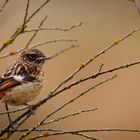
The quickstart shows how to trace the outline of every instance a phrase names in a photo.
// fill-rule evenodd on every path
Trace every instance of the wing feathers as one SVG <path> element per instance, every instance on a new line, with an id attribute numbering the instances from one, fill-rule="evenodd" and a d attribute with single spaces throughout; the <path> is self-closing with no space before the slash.
<path id="1" fill-rule="evenodd" d="M 35 80 L 35 77 L 30 76 L 28 77 L 21 78 L 17 76 L 16 75 L 16 79 L 15 77 L 1 78 L 0 79 L 0 101 L 6 94 L 7 93 L 11 90 L 11 89 L 24 83 L 24 84 L 32 81 Z"/>

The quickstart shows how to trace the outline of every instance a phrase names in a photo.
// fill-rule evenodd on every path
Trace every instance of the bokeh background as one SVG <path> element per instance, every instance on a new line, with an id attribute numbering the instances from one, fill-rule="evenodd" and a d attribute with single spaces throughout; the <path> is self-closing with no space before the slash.
<path id="1" fill-rule="evenodd" d="M 43 98 L 47 96 L 47 94 L 69 75 L 82 63 L 86 61 L 93 56 L 106 47 L 114 41 L 140 25 L 140 17 L 133 2 L 125 0 L 53 0 L 29 23 L 29 28 L 32 29 L 36 27 L 43 16 L 48 15 L 48 18 L 44 27 L 66 27 L 83 21 L 84 25 L 69 32 L 49 31 L 40 32 L 39 34 L 32 43 L 32 45 L 42 41 L 60 38 L 75 38 L 79 40 L 80 47 L 72 50 L 50 61 L 48 61 L 44 67 L 46 80 L 46 84 L 41 93 L 34 101 L 33 103 L 35 103 Z M 116 79 L 97 88 L 81 98 L 52 117 L 54 118 L 83 109 L 95 107 L 99 109 L 95 112 L 81 115 L 77 117 L 67 119 L 58 123 L 51 124 L 46 128 L 67 129 L 65 130 L 78 129 L 90 129 L 115 128 L 140 129 L 140 85 L 139 87 L 140 79 L 140 65 L 139 65 L 120 71 L 114 73 L 119 75 Z M 103 69 L 107 69 L 140 59 L 140 38 L 139 40 L 140 32 L 138 32 L 127 39 L 107 53 L 103 55 L 77 75 L 74 79 L 74 81 L 81 78 L 96 72 L 102 63 L 104 64 Z M 25 10 L 26 0 L 11 0 L 1 14 L 0 12 L 0 44 L 7 40 L 10 36 L 22 22 Z M 31 117 L 22 127 L 31 127 L 47 114 L 55 109 L 62 104 L 91 86 L 113 74 L 113 73 L 101 77 L 95 80 L 91 80 L 83 84 L 81 84 L 58 96 L 50 101 L 36 112 L 36 115 Z M 90 134 L 103 140 L 125 140 L 123 139 L 132 140 L 140 140 L 140 133 L 116 132 L 99 132 Z M 65 42 L 61 43 L 48 44 L 38 48 L 48 55 L 56 52 L 60 49 L 70 46 L 72 43 Z M 0 54 L 1 55 L 24 46 L 32 34 L 26 34 L 21 36 L 12 44 Z M 2 74 L 5 70 L 18 56 L 18 55 L 1 60 L 0 63 L 0 73 Z M 47 138 L 50 140 L 80 140 L 84 138 L 66 135 L 65 136 L 51 137 Z M 43 0 L 34 0 L 30 6 L 30 13 L 40 5 Z M 2 129 L 8 122 L 7 116 L 0 117 L 0 129 Z M 0 111 L 4 111 L 5 109 L 2 103 L 0 105 Z M 16 114 L 12 116 L 13 120 L 18 114 Z M 4 1 L 5 0 L 0 0 L 0 6 Z M 10 139 L 16 139 L 16 135 L 14 137 Z"/>

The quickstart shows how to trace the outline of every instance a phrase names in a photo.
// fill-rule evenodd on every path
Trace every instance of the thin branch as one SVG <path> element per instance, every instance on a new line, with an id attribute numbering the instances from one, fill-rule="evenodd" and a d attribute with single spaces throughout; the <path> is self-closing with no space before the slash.
<path id="1" fill-rule="evenodd" d="M 49 132 L 47 131 L 54 132 L 61 132 L 62 130 L 61 129 L 57 129 L 45 128 L 37 128 L 39 129 L 35 129 L 34 132 L 47 132 L 45 131 Z M 29 131 L 29 128 L 24 128 L 26 129 L 17 129 L 16 132 L 20 132 L 18 133 Z M 10 129 L 12 130 L 7 131 L 9 132 L 13 132 L 15 130 Z"/>
<path id="2" fill-rule="evenodd" d="M 105 128 L 103 129 L 93 129 L 79 130 L 70 130 L 72 131 L 76 131 L 76 134 L 78 132 L 79 133 L 94 132 L 130 132 L 135 133 L 140 132 L 140 130 L 136 129 L 129 129 L 115 128 Z M 61 132 L 65 132 L 63 131 L 65 130 L 61 129 L 56 129 L 46 128 L 42 128 L 38 129 L 40 128 L 33 130 L 37 132 L 49 131 L 54 132 L 59 132 L 57 133 Z M 29 131 L 29 129 L 18 129 L 17 132 L 22 132 Z M 12 130 L 8 131 L 10 132 L 14 131 Z M 66 133 L 67 132 L 69 131 L 65 131 Z M 53 135 L 55 135 L 54 133 Z"/>
<path id="3" fill-rule="evenodd" d="M 82 133 L 72 133 L 72 132 L 70 132 L 66 134 L 75 135 L 75 136 L 79 136 L 83 138 L 90 139 L 90 140 L 100 140 L 87 135 Z M 29 139 L 29 140 L 37 140 L 37 139 L 45 138 L 45 137 L 47 138 L 48 137 L 52 135 L 49 135 L 49 133 L 46 132 L 47 133 L 41 134 L 42 135 L 36 136 L 36 137 L 32 138 Z M 64 131 L 60 132 L 61 133 Z M 59 134 L 62 135 L 62 134 Z M 59 133 L 59 132 L 58 132 Z M 64 135 L 64 134 L 63 135 Z"/>
<path id="4" fill-rule="evenodd" d="M 62 131 L 51 133 L 45 133 L 39 136 L 33 138 L 30 140 L 36 140 L 37 137 L 37 139 L 40 138 L 44 138 L 42 137 L 46 138 L 44 137 L 54 136 L 61 135 L 72 134 L 76 134 L 74 135 L 81 133 L 79 134 L 84 133 L 90 133 L 94 132 L 92 133 L 99 132 L 127 132 L 136 133 L 140 132 L 140 130 L 126 129 L 89 129 L 85 130 L 76 130 L 66 131 Z"/>
<path id="5" fill-rule="evenodd" d="M 23 31 L 26 33 L 38 31 L 44 31 L 49 30 L 53 31 L 51 30 L 60 31 L 69 31 L 82 25 L 83 23 L 84 22 L 80 22 L 80 23 L 73 25 L 67 28 L 63 28 L 53 27 L 55 28 L 51 27 L 45 27 L 47 28 L 43 27 L 45 28 L 40 28 L 27 30 Z"/>
<path id="6" fill-rule="evenodd" d="M 40 10 L 50 2 L 50 0 L 46 0 L 43 4 L 42 2 L 42 5 L 34 11 L 31 15 L 26 21 L 26 23 L 30 22 L 30 21 Z"/>
<path id="7" fill-rule="evenodd" d="M 132 129 L 118 129 L 114 128 L 116 129 L 110 128 L 112 129 L 108 128 L 110 129 L 91 129 L 79 130 L 75 130 L 67 131 L 63 132 L 55 132 L 49 135 L 57 135 L 58 134 L 59 136 L 59 133 L 61 134 L 72 133 L 80 133 L 93 132 L 130 132 L 134 133 L 137 132 L 135 133 L 140 132 L 140 130 Z"/>
<path id="8" fill-rule="evenodd" d="M 22 107 L 24 108 L 20 108 L 12 110 L 1 112 L 0 111 L 0 115 L 3 115 L 9 113 L 14 113 L 28 109 L 30 107 Z"/>
<path id="9" fill-rule="evenodd" d="M 67 118 L 77 116 L 83 113 L 87 113 L 92 112 L 97 110 L 97 108 L 93 108 L 91 109 L 87 109 L 79 111 L 66 115 L 63 116 L 59 118 L 45 122 L 42 124 L 44 125 L 56 122 L 60 122 L 58 121 L 63 120 Z"/>
<path id="10" fill-rule="evenodd" d="M 66 131 L 62 130 L 58 132 L 49 133 L 45 133 L 33 138 L 31 138 L 31 140 L 35 140 L 39 138 L 44 138 L 42 137 L 46 138 L 44 137 L 55 136 L 60 135 L 73 134 L 78 135 L 76 134 L 87 133 L 104 132 L 126 132 L 135 133 L 139 133 L 140 131 L 140 130 L 130 129 L 118 129 L 114 128 L 116 129 L 111 128 L 113 129 L 108 128 L 110 129 L 92 129 L 78 130 L 74 130 Z"/>
<path id="11" fill-rule="evenodd" d="M 2 12 L 4 8 L 5 8 L 9 1 L 10 0 L 5 0 L 5 1 L 0 9 L 0 12 Z"/>
<path id="12" fill-rule="evenodd" d="M 100 68 L 99 69 L 99 74 L 101 72 L 104 65 L 105 64 L 101 64 Z"/>
<path id="13" fill-rule="evenodd" d="M 79 42 L 75 39 L 67 39 L 61 38 L 59 39 L 50 40 L 42 42 L 41 42 L 37 44 L 31 46 L 31 48 L 33 48 L 40 47 L 40 46 L 52 43 L 63 42 Z"/>
<path id="14" fill-rule="evenodd" d="M 35 31 L 31 38 L 30 39 L 25 46 L 25 49 L 28 48 L 28 47 L 35 37 L 37 36 L 38 32 L 39 31 Z M 44 23 L 47 19 L 47 16 L 45 16 L 41 21 L 38 27 L 38 28 L 42 27 Z"/>
<path id="15" fill-rule="evenodd" d="M 100 140 L 95 138 L 94 138 L 88 135 L 81 133 L 76 133 L 78 134 L 74 134 L 72 135 L 80 136 L 87 139 L 94 140 Z"/>
<path id="16" fill-rule="evenodd" d="M 22 32 L 24 32 L 24 30 L 26 27 L 26 21 L 28 14 L 29 8 L 30 0 L 27 0 L 26 11 L 25 9 L 25 14 L 22 26 L 22 30 L 21 28 Z"/>
<path id="17" fill-rule="evenodd" d="M 115 78 L 116 76 L 116 75 L 112 77 L 100 82 L 87 90 L 81 93 L 77 96 L 64 104 L 63 105 L 59 107 L 54 111 L 48 115 L 43 119 L 39 122 L 32 128 L 26 133 L 21 136 L 18 140 L 22 140 L 23 139 L 29 135 L 31 133 L 37 128 L 43 124 L 46 120 L 47 119 L 51 116 L 55 114 L 57 112 L 61 110 L 68 105 L 72 103 L 77 99 L 84 95 L 90 91 L 103 84 Z"/>
<path id="18" fill-rule="evenodd" d="M 79 47 L 79 45 L 70 45 L 72 46 L 62 49 L 49 57 L 49 59 L 52 59 L 56 57 L 65 52 L 77 47 Z"/>
<path id="19" fill-rule="evenodd" d="M 103 132 L 126 132 L 135 133 L 139 133 L 140 131 L 140 130 L 128 129 L 87 129 L 85 130 L 72 130 L 68 131 L 62 130 L 57 132 L 49 133 L 47 132 L 45 133 L 30 139 L 31 140 L 35 140 L 41 138 L 45 138 L 46 136 L 46 138 L 50 136 L 66 135 L 68 134 L 75 135 L 83 135 L 87 136 L 86 135 L 82 133 L 88 133 Z M 92 140 L 98 140 L 96 139 L 92 138 L 94 139 Z"/>

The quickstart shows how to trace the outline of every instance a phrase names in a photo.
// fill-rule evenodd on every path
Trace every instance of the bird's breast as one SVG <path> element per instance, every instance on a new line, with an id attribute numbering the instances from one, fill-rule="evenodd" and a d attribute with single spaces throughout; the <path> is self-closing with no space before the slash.
<path id="1" fill-rule="evenodd" d="M 8 102 L 6 103 L 13 106 L 17 106 L 24 105 L 33 100 L 39 93 L 43 86 L 44 82 L 44 80 L 39 81 L 29 82 L 21 85 L 14 88 L 8 93 L 6 95 L 3 100 L 4 102 Z"/>

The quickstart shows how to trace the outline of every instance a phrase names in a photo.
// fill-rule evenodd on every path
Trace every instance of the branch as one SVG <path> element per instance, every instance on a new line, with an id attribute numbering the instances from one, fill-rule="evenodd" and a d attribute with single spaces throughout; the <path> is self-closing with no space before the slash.
<path id="1" fill-rule="evenodd" d="M 93 108 L 91 109 L 87 109 L 79 111 L 66 115 L 63 116 L 59 118 L 45 122 L 42 124 L 44 125 L 52 123 L 57 122 L 61 120 L 63 120 L 67 118 L 72 117 L 79 115 L 83 113 L 93 112 L 93 111 L 97 110 L 97 108 Z"/>
<path id="2" fill-rule="evenodd" d="M 59 39 L 50 40 L 42 42 L 41 42 L 37 44 L 31 46 L 31 48 L 33 48 L 40 47 L 40 46 L 52 43 L 63 42 L 79 42 L 75 39 L 67 39 L 61 38 Z"/>
<path id="3" fill-rule="evenodd" d="M 0 113 L 0 115 L 3 115 L 9 113 L 14 113 L 28 109 L 30 107 L 24 107 L 16 109 L 3 112 Z"/>
<path id="4" fill-rule="evenodd" d="M 83 133 L 88 132 L 130 132 L 135 133 L 136 132 L 140 132 L 140 130 L 130 129 L 115 129 L 111 128 L 113 129 L 92 129 L 78 130 L 65 131 L 63 132 L 55 132 L 49 135 L 60 135 L 58 134 L 60 133 L 61 136 L 61 134 L 74 133 L 81 133 L 85 132 Z"/>
<path id="5" fill-rule="evenodd" d="M 27 30 L 23 31 L 26 33 L 38 31 L 44 31 L 49 30 L 53 31 L 51 30 L 60 31 L 69 31 L 82 25 L 83 23 L 84 22 L 80 22 L 80 23 L 73 25 L 67 28 L 62 28 L 54 27 L 56 28 L 48 27 L 44 28 L 46 27 L 42 28 L 40 28 Z"/>
<path id="6" fill-rule="evenodd" d="M 65 52 L 77 47 L 79 47 L 79 45 L 70 45 L 72 46 L 62 49 L 49 57 L 49 59 L 52 59 L 56 57 Z"/>
<path id="7" fill-rule="evenodd" d="M 74 133 L 68 132 L 70 133 L 66 133 L 68 134 L 82 137 L 87 139 L 94 140 L 100 140 L 98 139 L 97 139 L 82 133 Z M 50 136 L 49 133 L 46 132 L 46 133 L 40 135 L 33 138 L 30 138 L 30 140 L 36 140 L 42 138 L 44 138 Z M 63 132 L 62 130 L 61 134 Z M 63 133 L 63 135 L 64 135 L 64 134 Z"/>
<path id="8" fill-rule="evenodd" d="M 35 31 L 34 33 L 25 46 L 25 49 L 27 49 L 35 37 L 37 36 L 38 32 L 39 31 Z M 47 19 L 47 16 L 45 16 L 41 21 L 38 27 L 38 28 L 42 27 L 44 23 Z"/>
<path id="9" fill-rule="evenodd" d="M 25 9 L 25 14 L 22 26 L 21 28 L 23 29 L 21 29 L 23 33 L 24 31 L 24 30 L 26 27 L 26 21 L 28 14 L 29 7 L 30 1 L 31 0 L 27 0 L 26 11 Z"/>
<path id="10" fill-rule="evenodd" d="M 50 0 L 45 0 L 44 4 L 43 2 L 42 5 L 38 8 L 36 9 L 26 21 L 26 23 L 30 22 L 30 21 L 40 10 L 50 2 Z"/>
<path id="11" fill-rule="evenodd" d="M 31 140 L 35 140 L 41 138 L 45 138 L 46 136 L 46 138 L 50 136 L 66 135 L 68 134 L 75 135 L 81 134 L 80 135 L 82 134 L 80 133 L 90 133 L 94 132 L 92 133 L 99 132 L 124 132 L 139 133 L 140 131 L 140 130 L 128 129 L 86 129 L 84 130 L 69 130 L 71 131 L 62 130 L 58 132 L 54 132 L 50 133 L 47 132 L 45 133 L 30 139 Z M 92 138 L 94 139 L 92 140 L 98 140 L 96 139 Z"/>
<path id="12" fill-rule="evenodd" d="M 0 14 L 6 6 L 8 4 L 9 0 L 5 0 L 5 1 L 1 8 L 0 9 Z"/>

